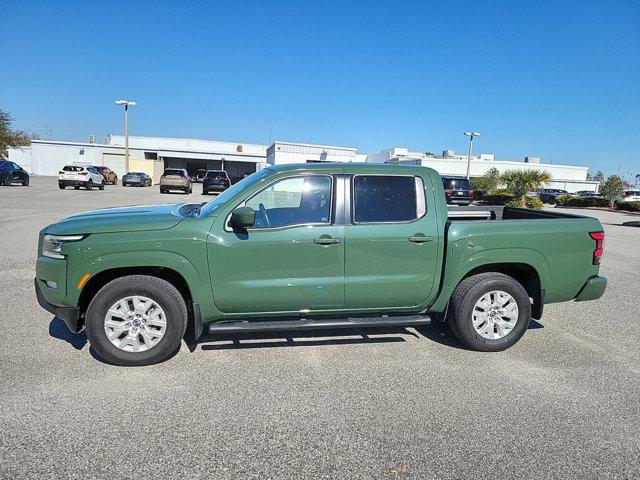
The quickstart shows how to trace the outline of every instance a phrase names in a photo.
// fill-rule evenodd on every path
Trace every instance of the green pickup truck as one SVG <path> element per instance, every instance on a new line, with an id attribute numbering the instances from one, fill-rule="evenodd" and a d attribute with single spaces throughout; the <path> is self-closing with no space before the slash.
<path id="1" fill-rule="evenodd" d="M 183 336 L 197 340 L 203 332 L 214 333 L 349 327 L 420 326 L 435 320 L 448 322 L 454 334 L 469 349 L 498 352 L 515 344 L 526 331 L 531 318 L 540 319 L 545 303 L 594 300 L 603 295 L 607 280 L 598 274 L 604 239 L 603 228 L 596 218 L 510 207 L 448 212 L 441 180 L 436 170 L 412 166 L 326 163 L 267 167 L 246 178 L 207 203 L 113 208 L 78 214 L 48 226 L 40 232 L 35 287 L 40 305 L 63 320 L 74 333 L 84 328 L 93 347 L 107 362 L 120 365 L 147 365 L 165 360 L 179 349 Z"/>

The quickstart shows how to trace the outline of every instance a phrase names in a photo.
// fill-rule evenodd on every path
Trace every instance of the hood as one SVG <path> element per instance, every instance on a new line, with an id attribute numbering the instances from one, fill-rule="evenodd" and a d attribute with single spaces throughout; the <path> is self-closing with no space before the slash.
<path id="1" fill-rule="evenodd" d="M 46 233 L 59 235 L 142 231 L 170 229 L 185 218 L 179 211 L 183 204 L 176 205 L 138 206 L 133 207 L 104 209 L 81 213 L 66 218 L 47 227 Z"/>

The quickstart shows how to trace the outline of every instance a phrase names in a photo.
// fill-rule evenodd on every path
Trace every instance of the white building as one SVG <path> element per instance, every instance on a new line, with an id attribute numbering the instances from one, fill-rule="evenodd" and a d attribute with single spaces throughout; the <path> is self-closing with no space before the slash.
<path id="1" fill-rule="evenodd" d="M 470 168 L 470 176 L 475 177 L 483 175 L 492 168 L 496 168 L 500 173 L 510 170 L 522 170 L 531 169 L 549 172 L 553 180 L 545 187 L 552 188 L 560 188 L 572 192 L 583 190 L 598 191 L 599 182 L 587 181 L 588 167 L 540 163 L 540 157 L 525 157 L 523 161 L 511 160 L 495 160 L 495 155 L 490 153 L 484 153 L 471 157 Z M 396 163 L 416 165 L 420 165 L 433 168 L 442 175 L 466 176 L 468 159 L 468 155 L 457 155 L 451 150 L 446 150 L 440 155 L 429 155 L 419 152 L 412 152 L 406 147 L 396 147 L 383 150 L 379 153 L 367 156 L 367 162 L 382 163 Z"/>
<path id="2" fill-rule="evenodd" d="M 435 169 L 442 175 L 466 175 L 467 159 L 466 155 L 456 155 L 452 150 L 446 150 L 439 156 L 409 151 L 408 147 L 394 147 L 369 155 L 357 153 L 357 147 L 347 147 L 277 141 L 269 146 L 255 144 L 193 139 L 129 136 L 130 158 L 129 171 L 144 170 L 156 179 L 164 168 L 185 168 L 193 176 L 198 169 L 225 169 L 234 182 L 268 165 L 319 162 L 352 162 L 399 163 L 428 166 Z M 9 159 L 23 166 L 28 172 L 38 175 L 57 175 L 62 166 L 71 163 L 82 163 L 108 166 L 121 177 L 125 172 L 124 136 L 113 135 L 105 138 L 104 143 L 33 140 L 31 147 L 9 150 Z M 569 191 L 588 190 L 597 191 L 598 182 L 586 181 L 588 168 L 579 166 L 544 164 L 536 157 L 526 157 L 524 161 L 496 160 L 493 154 L 484 153 L 471 158 L 471 176 L 481 176 L 493 167 L 502 172 L 513 169 L 536 169 L 549 171 L 553 180 L 547 187 L 565 189 Z"/>

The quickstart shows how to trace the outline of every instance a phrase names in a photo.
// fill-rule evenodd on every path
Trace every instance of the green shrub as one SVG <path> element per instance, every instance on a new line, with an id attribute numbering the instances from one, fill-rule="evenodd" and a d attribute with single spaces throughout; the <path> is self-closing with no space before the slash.
<path id="1" fill-rule="evenodd" d="M 487 193 L 486 191 L 480 190 L 474 188 L 473 191 L 473 199 L 477 201 L 482 200 L 485 196 Z"/>
<path id="2" fill-rule="evenodd" d="M 609 207 L 609 200 L 603 197 L 597 197 L 591 196 L 583 197 L 579 197 L 567 195 L 562 195 L 556 198 L 556 205 L 566 207 Z"/>
<path id="3" fill-rule="evenodd" d="M 514 194 L 510 192 L 504 193 L 498 193 L 486 195 L 483 196 L 482 201 L 489 204 L 496 205 L 503 205 L 510 201 L 514 199 Z"/>
<path id="4" fill-rule="evenodd" d="M 537 198 L 532 197 L 527 195 L 525 195 L 519 199 L 513 199 L 505 204 L 505 206 L 525 207 L 535 209 L 542 210 L 544 206 L 543 202 Z"/>
<path id="5" fill-rule="evenodd" d="M 566 194 L 564 195 L 560 195 L 556 197 L 556 205 L 559 206 L 565 206 L 566 203 L 573 198 L 575 198 L 573 196 Z"/>
<path id="6" fill-rule="evenodd" d="M 636 212 L 640 212 L 640 201 L 635 201 L 637 202 L 620 202 L 616 204 L 616 209 L 619 210 L 632 211 Z"/>

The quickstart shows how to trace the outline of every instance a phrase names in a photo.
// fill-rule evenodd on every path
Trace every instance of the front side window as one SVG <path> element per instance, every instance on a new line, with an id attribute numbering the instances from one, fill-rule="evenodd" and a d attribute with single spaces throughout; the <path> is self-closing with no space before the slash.
<path id="1" fill-rule="evenodd" d="M 355 223 L 390 222 L 405 222 L 414 220 L 423 216 L 426 211 L 422 181 L 419 177 L 407 176 L 359 175 L 353 178 L 353 218 Z"/>
<path id="2" fill-rule="evenodd" d="M 244 205 L 256 211 L 254 228 L 271 228 L 307 224 L 325 224 L 330 222 L 331 216 L 332 179 L 328 176 L 312 175 L 308 176 L 291 177 L 276 182 L 246 201 Z"/>

